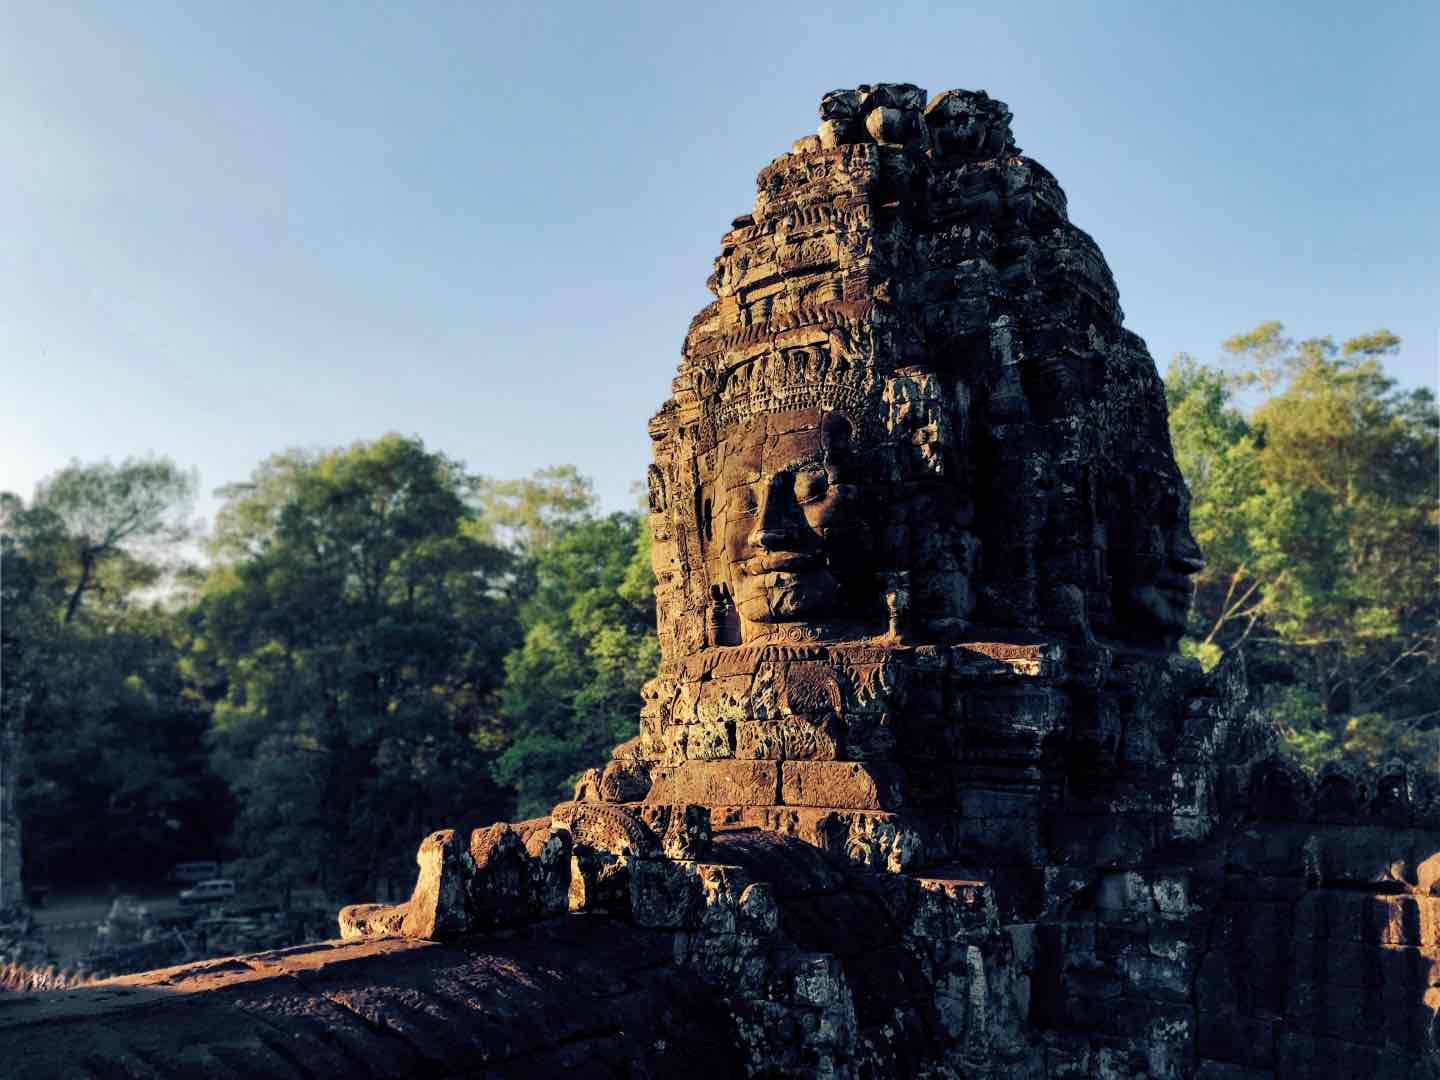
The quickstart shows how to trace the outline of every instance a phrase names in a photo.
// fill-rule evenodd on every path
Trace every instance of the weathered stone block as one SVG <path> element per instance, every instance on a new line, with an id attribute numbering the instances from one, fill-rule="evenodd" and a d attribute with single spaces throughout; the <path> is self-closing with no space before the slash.
<path id="1" fill-rule="evenodd" d="M 397 935 L 401 934 L 407 908 L 404 904 L 398 905 L 366 903 L 345 906 L 340 911 L 338 917 L 340 936 L 342 940 L 348 941 Z"/>
<path id="2" fill-rule="evenodd" d="M 521 834 L 508 824 L 500 823 L 487 828 L 473 830 L 469 838 L 468 851 L 470 859 L 469 874 L 465 883 L 469 917 L 466 929 L 477 930 L 522 924 L 535 918 L 534 901 L 546 902 L 543 888 L 532 894 L 531 879 L 532 862 Z M 565 841 L 557 837 L 556 844 L 565 848 Z"/>
<path id="3" fill-rule="evenodd" d="M 943 815 L 842 810 L 830 808 L 774 806 L 767 807 L 733 808 L 727 812 L 733 824 L 750 825 L 786 836 L 795 836 L 824 851 L 861 867 L 896 873 L 941 861 L 953 855 L 953 838 L 946 831 Z"/>
<path id="4" fill-rule="evenodd" d="M 898 808 L 904 804 L 904 774 L 899 768 L 878 763 L 787 761 L 781 764 L 781 801 L 786 805 L 881 810 Z"/>
<path id="5" fill-rule="evenodd" d="M 734 867 L 746 875 L 746 880 L 765 879 L 774 885 L 778 899 L 787 901 L 797 896 L 833 892 L 844 888 L 846 879 L 821 851 L 797 838 L 749 828 L 718 829 L 712 849 L 711 861 Z"/>
<path id="6" fill-rule="evenodd" d="M 894 759 L 898 742 L 894 715 L 881 709 L 866 713 L 847 711 L 844 717 L 846 730 L 845 743 L 848 756 L 854 759 L 881 761 Z"/>
<path id="7" fill-rule="evenodd" d="M 631 893 L 630 905 L 632 916 L 637 925 L 658 928 L 694 928 L 699 926 L 703 904 L 703 893 L 699 874 L 693 861 L 664 860 L 638 860 L 632 864 L 629 882 Z"/>
<path id="8" fill-rule="evenodd" d="M 1200 1056 L 1253 1069 L 1272 1069 L 1275 1063 L 1277 1022 L 1242 1015 L 1234 1011 L 1215 1011 L 1202 1008 L 1198 1013 L 1197 1050 Z"/>
<path id="9" fill-rule="evenodd" d="M 462 841 L 453 830 L 440 830 L 429 835 L 422 843 L 417 854 L 419 870 L 416 884 L 401 924 L 401 930 L 407 937 L 428 938 L 451 936 L 469 931 L 468 886 L 474 871 L 474 864 Z"/>
<path id="10" fill-rule="evenodd" d="M 960 879 L 932 878 L 916 878 L 913 885 L 915 900 L 910 919 L 909 932 L 920 938 L 950 942 L 966 939 L 978 940 L 998 924 L 993 894 L 986 882 Z"/>
<path id="11" fill-rule="evenodd" d="M 816 715 L 793 715 L 784 717 L 778 722 L 784 758 L 791 760 L 805 760 L 834 761 L 843 756 L 843 737 L 840 724 L 833 713 L 824 713 Z"/>
<path id="12" fill-rule="evenodd" d="M 637 813 L 627 807 L 614 804 L 569 802 L 559 804 L 551 811 L 552 826 L 569 831 L 574 846 L 612 854 L 637 857 L 653 857 L 660 852 L 660 840 Z"/>
<path id="13" fill-rule="evenodd" d="M 650 787 L 650 763 L 642 758 L 627 756 L 612 758 L 601 774 L 597 786 L 598 795 L 602 801 L 622 803 L 638 801 L 644 799 Z"/>
<path id="14" fill-rule="evenodd" d="M 743 867 L 714 863 L 699 863 L 696 868 L 701 886 L 703 901 L 701 927 L 709 934 L 735 934 L 740 928 L 740 899 L 750 885 L 754 884 L 751 874 Z"/>
<path id="15" fill-rule="evenodd" d="M 733 722 L 713 721 L 702 721 L 688 726 L 686 752 L 689 759 L 693 761 L 718 761 L 734 757 L 734 739 Z"/>
<path id="16" fill-rule="evenodd" d="M 567 905 L 569 913 L 605 913 L 625 917 L 631 914 L 629 907 L 631 898 L 630 871 L 634 858 L 578 845 L 572 849 Z"/>
<path id="17" fill-rule="evenodd" d="M 638 815 L 651 831 L 660 838 L 662 852 L 669 859 L 694 860 L 704 857 L 709 847 L 712 834 L 711 812 L 708 807 L 696 804 L 673 804 L 643 803 L 628 808 Z"/>
<path id="18" fill-rule="evenodd" d="M 1038 866 L 1053 861 L 1053 854 L 1038 819 L 1017 817 L 995 818 L 962 818 L 955 822 L 955 849 L 965 858 L 1000 866 Z"/>
<path id="19" fill-rule="evenodd" d="M 526 868 L 530 909 L 533 918 L 547 918 L 560 915 L 566 912 L 572 851 L 572 837 L 568 830 L 554 827 L 549 817 L 533 823 L 534 827 L 526 830 L 517 824 L 516 831 L 521 833 L 529 859 Z"/>
<path id="20" fill-rule="evenodd" d="M 735 723 L 735 758 L 743 760 L 763 760 L 778 761 L 784 757 L 784 744 L 780 722 L 772 720 L 743 720 Z"/>
<path id="21" fill-rule="evenodd" d="M 744 886 L 739 896 L 737 907 L 742 929 L 758 935 L 771 935 L 779 928 L 779 908 L 774 898 L 772 886 L 768 883 L 756 882 Z"/>
<path id="22" fill-rule="evenodd" d="M 1121 959 L 1120 966 L 1126 980 L 1127 992 L 1159 1001 L 1182 1002 L 1189 1000 L 1192 971 L 1188 963 L 1170 958 L 1150 955 L 1128 954 Z"/>
<path id="23" fill-rule="evenodd" d="M 712 806 L 747 806 L 772 805 L 779 802 L 779 767 L 775 762 L 734 760 L 713 762 L 690 761 L 678 766 L 655 769 L 652 787 L 648 797 L 652 802 L 693 803 Z"/>
<path id="24" fill-rule="evenodd" d="M 590 768 L 581 773 L 576 781 L 572 797 L 574 802 L 594 802 L 603 801 L 600 786 L 602 771 L 596 768 Z"/>
<path id="25" fill-rule="evenodd" d="M 957 676 L 973 679 L 1001 676 L 1029 679 L 1045 679 L 1058 677 L 1064 671 L 1065 649 L 1060 643 L 1032 644 L 1015 644 L 999 642 L 967 642 L 951 647 L 949 657 L 951 671 Z"/>

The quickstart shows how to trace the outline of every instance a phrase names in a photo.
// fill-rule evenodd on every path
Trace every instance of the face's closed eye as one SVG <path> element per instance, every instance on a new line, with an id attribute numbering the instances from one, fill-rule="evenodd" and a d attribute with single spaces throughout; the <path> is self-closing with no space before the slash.
<path id="1" fill-rule="evenodd" d="M 794 477 L 793 488 L 796 502 L 801 505 L 815 502 L 825 497 L 829 490 L 828 477 L 822 468 L 816 466 L 798 470 Z"/>
<path id="2" fill-rule="evenodd" d="M 752 516 L 758 511 L 759 503 L 754 486 L 746 485 L 732 491 L 729 508 L 734 515 L 747 517 Z"/>

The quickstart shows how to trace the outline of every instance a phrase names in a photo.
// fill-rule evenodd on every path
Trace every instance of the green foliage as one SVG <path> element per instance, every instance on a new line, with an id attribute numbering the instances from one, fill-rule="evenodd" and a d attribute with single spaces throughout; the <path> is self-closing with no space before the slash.
<path id="1" fill-rule="evenodd" d="M 102 875 L 122 879 L 159 875 L 173 862 L 220 852 L 227 799 L 223 788 L 208 768 L 204 739 L 207 717 L 186 700 L 167 614 L 154 612 L 107 633 L 73 631 L 57 636 L 45 651 L 44 695 L 29 712 L 27 742 L 32 781 L 25 789 L 22 805 L 31 869 L 39 879 L 82 879 Z"/>
<path id="2" fill-rule="evenodd" d="M 213 543 L 215 564 L 202 590 L 190 660 L 191 675 L 213 700 L 215 760 L 242 805 L 236 837 L 252 868 L 277 884 L 316 879 L 349 895 L 367 894 L 383 877 L 409 877 L 414 848 L 424 833 L 472 812 L 499 817 L 508 799 L 490 783 L 475 737 L 492 726 L 494 699 L 503 675 L 501 659 L 517 638 L 500 589 L 513 562 L 503 551 L 472 536 L 474 479 L 417 440 L 389 436 L 325 454 L 289 452 L 263 463 L 250 483 L 230 488 Z"/>
<path id="3" fill-rule="evenodd" d="M 544 550 L 560 532 L 582 523 L 593 515 L 595 504 L 594 485 L 571 464 L 542 468 L 528 478 L 504 481 L 485 480 L 479 484 L 478 497 L 482 512 L 481 523 L 487 539 L 499 539 L 523 553 L 533 556 Z"/>
<path id="4" fill-rule="evenodd" d="M 596 515 L 591 484 L 569 465 L 505 483 L 483 481 L 415 439 L 389 436 L 328 452 L 286 451 L 263 462 L 247 482 L 224 489 L 205 572 L 175 564 L 194 480 L 163 460 L 69 467 L 42 487 L 32 505 L 1 495 L 5 733 L 26 728 L 31 778 L 22 802 L 33 853 L 47 853 L 38 877 L 89 880 L 157 876 L 176 860 L 223 856 L 235 872 L 282 890 L 313 882 L 335 896 L 359 897 L 409 885 L 418 840 L 436 827 L 546 812 L 580 769 L 604 762 L 612 745 L 636 732 L 640 686 L 658 664 L 647 532 L 635 514 Z M 169 581 L 164 604 L 145 596 Z"/>
<path id="5" fill-rule="evenodd" d="M 177 614 L 143 593 L 166 576 L 176 545 L 190 534 L 184 518 L 194 479 L 162 459 L 121 464 L 71 465 L 41 485 L 29 507 L 15 495 L 0 496 L 0 574 L 4 583 L 4 702 L 6 729 L 25 748 L 19 808 L 27 835 L 27 874 L 32 880 L 130 878 L 160 873 L 173 861 L 215 853 L 228 805 L 222 786 L 208 769 L 203 739 L 208 717 L 187 697 L 177 661 Z"/>
<path id="6" fill-rule="evenodd" d="M 1182 354 L 1173 362 L 1165 380 L 1173 450 L 1192 495 L 1191 526 L 1206 558 L 1206 567 L 1196 578 L 1196 612 L 1208 621 L 1181 648 L 1201 658 L 1208 668 L 1218 662 L 1225 650 L 1245 640 L 1264 611 L 1265 596 L 1254 570 L 1255 555 L 1252 546 L 1252 519 L 1263 510 L 1264 497 L 1257 449 L 1249 424 L 1232 403 L 1230 385 L 1222 373 Z"/>
<path id="7" fill-rule="evenodd" d="M 1167 375 L 1172 441 L 1194 497 L 1191 520 L 1208 562 L 1199 578 L 1188 652 L 1211 664 L 1228 650 L 1248 642 L 1272 710 L 1297 756 L 1311 764 L 1336 755 L 1367 759 L 1402 753 L 1435 768 L 1436 693 L 1440 690 L 1440 599 L 1440 553 L 1435 542 L 1438 411 L 1426 390 L 1400 391 L 1381 363 L 1399 347 L 1398 338 L 1383 329 L 1336 345 L 1329 337 L 1292 342 L 1274 321 L 1224 342 L 1239 369 L 1229 374 L 1180 356 Z M 1247 416 L 1236 405 L 1237 396 L 1255 401 Z"/>
<path id="8" fill-rule="evenodd" d="M 601 518 L 582 516 L 550 531 L 544 543 L 536 543 L 530 556 L 534 590 L 519 611 L 524 643 L 506 658 L 506 678 L 501 710 L 510 730 L 510 742 L 494 767 L 498 778 L 515 787 L 520 816 L 540 815 L 566 796 L 578 771 L 604 762 L 612 745 L 636 734 L 642 682 L 653 674 L 659 659 L 647 529 L 636 514 L 618 513 Z"/>
<path id="9" fill-rule="evenodd" d="M 21 515 L 17 523 L 31 549 L 53 565 L 52 583 L 65 582 L 67 589 L 63 618 L 69 624 L 80 612 L 82 600 L 93 593 L 113 603 L 128 601 L 138 588 L 155 584 L 165 569 L 155 556 L 191 536 L 191 527 L 185 516 L 193 498 L 196 479 L 165 458 L 129 459 L 117 466 L 109 462 L 87 465 L 74 462 L 41 484 L 29 512 Z"/>
<path id="10" fill-rule="evenodd" d="M 1329 760 L 1345 758 L 1371 767 L 1396 758 L 1411 761 L 1423 769 L 1440 769 L 1440 725 L 1417 722 L 1417 718 L 1396 717 L 1382 712 L 1366 712 L 1335 718 L 1328 713 L 1318 693 L 1306 684 L 1290 684 L 1273 687 L 1266 696 L 1267 710 L 1279 727 L 1285 748 L 1295 759 L 1315 770 Z"/>

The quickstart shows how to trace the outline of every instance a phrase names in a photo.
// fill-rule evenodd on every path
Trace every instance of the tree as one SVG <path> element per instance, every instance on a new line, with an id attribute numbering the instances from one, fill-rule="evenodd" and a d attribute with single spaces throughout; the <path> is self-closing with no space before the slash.
<path id="1" fill-rule="evenodd" d="M 476 538 L 478 521 L 471 503 L 478 483 L 457 462 L 425 449 L 421 440 L 392 435 L 322 454 L 289 451 L 262 464 L 249 483 L 228 489 L 212 548 L 215 564 L 202 592 L 190 662 L 192 678 L 214 700 L 215 760 L 242 803 L 236 838 L 257 872 L 278 883 L 312 880 L 357 896 L 385 878 L 410 875 L 409 859 L 423 834 L 470 812 L 501 816 L 510 794 L 487 782 L 487 758 L 476 745 L 493 725 L 503 657 L 519 638 L 500 589 L 514 562 L 503 550 Z"/>
<path id="2" fill-rule="evenodd" d="M 641 683 L 653 675 L 660 656 L 655 632 L 654 580 L 650 565 L 648 531 L 638 514 L 619 513 L 573 520 L 553 531 L 534 556 L 534 591 L 519 611 L 524 643 L 506 658 L 501 711 L 507 722 L 510 742 L 495 764 L 496 776 L 517 790 L 517 813 L 526 817 L 546 813 L 554 803 L 566 797 L 578 771 L 604 762 L 614 744 L 637 733 Z"/>
<path id="3" fill-rule="evenodd" d="M 487 538 L 503 540 L 522 554 L 534 556 L 547 547 L 559 533 L 593 516 L 596 501 L 592 482 L 571 465 L 543 467 L 527 478 L 505 481 L 481 481 L 478 492 Z"/>
<path id="4" fill-rule="evenodd" d="M 125 592 L 157 581 L 163 568 L 154 558 L 158 551 L 173 547 L 193 534 L 187 517 L 197 482 L 194 473 L 183 472 L 169 459 L 151 458 L 83 465 L 75 461 L 40 485 L 29 515 L 23 515 L 22 531 L 34 542 L 42 538 L 60 547 L 52 554 L 68 587 L 62 622 L 72 623 L 88 593 L 107 591 L 107 570 Z"/>
<path id="5" fill-rule="evenodd" d="M 6 725 L 11 741 L 23 740 L 26 751 L 20 811 L 31 840 L 27 847 L 30 872 L 37 877 L 82 880 L 151 876 L 199 849 L 213 855 L 213 833 L 227 806 L 222 791 L 206 767 L 202 741 L 207 717 L 186 697 L 176 662 L 176 612 L 144 593 L 175 566 L 177 545 L 191 534 L 185 516 L 196 481 L 167 460 L 73 464 L 40 485 L 30 505 L 11 493 L 0 498 L 3 551 Z"/>
<path id="6" fill-rule="evenodd" d="M 21 868 L 23 857 L 18 794 L 23 751 L 23 725 L 31 689 L 25 668 L 25 641 L 33 639 L 36 589 L 32 566 L 7 526 L 13 514 L 23 506 L 17 498 L 7 493 L 0 493 L 0 913 L 23 901 Z"/>
<path id="7" fill-rule="evenodd" d="M 1313 761 L 1327 754 L 1347 752 L 1371 758 L 1409 746 L 1418 753 L 1416 737 L 1440 719 L 1432 704 L 1437 684 L 1440 557 L 1436 544 L 1437 411 L 1428 390 L 1400 391 L 1381 363 L 1399 347 L 1398 339 L 1383 329 L 1336 344 L 1327 337 L 1293 343 L 1273 321 L 1223 344 L 1241 369 L 1229 375 L 1181 357 L 1167 375 L 1174 449 L 1194 495 L 1192 519 L 1208 563 L 1199 580 L 1190 647 L 1209 662 L 1246 641 L 1289 676 L 1269 694 L 1297 752 Z M 1257 395 L 1248 417 L 1235 406 L 1236 395 Z"/>
<path id="8" fill-rule="evenodd" d="M 1252 521 L 1265 499 L 1255 441 L 1249 422 L 1233 404 L 1231 379 L 1183 354 L 1174 359 L 1165 381 L 1174 455 L 1192 493 L 1191 527 L 1205 555 L 1206 565 L 1197 578 L 1190 638 L 1184 644 L 1213 666 L 1225 651 L 1245 643 L 1264 611 L 1267 595 L 1261 591 L 1251 541 Z"/>

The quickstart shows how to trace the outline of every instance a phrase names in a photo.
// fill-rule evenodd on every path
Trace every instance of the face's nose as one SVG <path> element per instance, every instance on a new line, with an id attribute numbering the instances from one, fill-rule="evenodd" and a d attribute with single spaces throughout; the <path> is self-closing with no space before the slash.
<path id="1" fill-rule="evenodd" d="M 1180 568 L 1187 574 L 1198 574 L 1205 566 L 1204 556 L 1189 527 L 1182 525 L 1176 535 L 1172 546 L 1171 557 L 1172 563 Z"/>
<path id="2" fill-rule="evenodd" d="M 796 519 L 798 508 L 794 502 L 791 477 L 781 473 L 770 477 L 763 485 L 754 528 L 747 538 L 750 547 L 768 551 L 795 551 L 799 540 Z"/>

